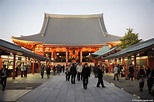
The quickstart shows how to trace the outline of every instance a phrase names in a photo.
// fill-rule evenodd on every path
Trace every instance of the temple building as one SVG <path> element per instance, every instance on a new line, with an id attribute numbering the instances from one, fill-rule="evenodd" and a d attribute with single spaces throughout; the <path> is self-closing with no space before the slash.
<path id="1" fill-rule="evenodd" d="M 110 34 L 107 31 L 104 23 L 103 14 L 80 15 L 69 15 L 49 14 L 45 13 L 44 16 L 44 20 L 43 25 L 41 31 L 37 34 L 35 34 L 27 36 L 15 37 L 13 35 L 12 40 L 13 42 L 25 48 L 29 49 L 38 54 L 43 55 L 57 62 L 66 62 L 66 63 L 74 61 L 81 62 L 88 62 L 92 61 L 86 56 L 88 56 L 92 53 L 96 52 L 98 50 L 104 46 L 102 45 L 108 45 L 110 48 L 116 46 L 116 45 L 121 42 L 119 40 L 121 37 Z"/>

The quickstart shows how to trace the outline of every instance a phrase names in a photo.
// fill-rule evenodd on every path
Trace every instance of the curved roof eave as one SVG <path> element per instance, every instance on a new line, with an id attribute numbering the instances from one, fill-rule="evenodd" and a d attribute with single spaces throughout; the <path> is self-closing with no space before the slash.
<path id="1" fill-rule="evenodd" d="M 32 35 L 26 36 L 16 37 L 12 36 L 12 40 L 14 40 L 19 42 L 30 43 L 28 42 L 33 43 L 42 43 L 42 41 L 40 41 L 44 38 L 41 37 L 41 39 L 37 39 L 37 36 L 41 36 L 41 34 L 34 34 L 36 35 Z M 31 37 L 32 37 L 32 38 L 31 39 Z M 33 39 L 34 38 L 36 39 Z"/>
<path id="2" fill-rule="evenodd" d="M 64 14 L 53 14 L 45 13 L 43 14 L 47 17 L 58 18 L 88 18 L 99 17 L 103 17 L 103 13 L 97 14 L 81 14 L 83 15 L 79 14 L 72 15 Z"/>
<path id="3" fill-rule="evenodd" d="M 0 47 L 1 47 L 10 52 L 13 52 L 18 55 L 19 54 L 20 55 L 29 57 L 34 58 L 41 60 L 45 60 L 48 58 L 45 57 L 34 53 L 29 50 L 22 48 L 19 46 L 14 44 L 1 39 L 0 40 L 1 44 L 0 42 Z"/>
<path id="4" fill-rule="evenodd" d="M 63 46 L 68 47 L 100 47 L 104 45 L 105 44 L 43 44 L 41 45 L 47 46 L 60 47 L 65 47 Z"/>
<path id="5" fill-rule="evenodd" d="M 45 13 L 43 24 L 40 33 L 33 35 L 28 36 L 14 37 L 13 39 L 21 41 L 30 41 L 35 43 L 52 44 L 58 45 L 79 46 L 87 45 L 86 46 L 98 44 L 103 45 L 104 41 L 106 43 L 116 42 L 119 41 L 120 37 L 111 35 L 112 34 L 108 34 L 104 23 L 103 14 L 98 14 L 80 15 L 65 15 L 53 14 L 49 14 Z M 74 18 L 72 19 L 67 19 L 68 18 Z M 67 18 L 66 19 L 62 19 L 65 18 Z M 76 18 L 78 19 L 73 19 Z M 84 19 L 79 19 L 82 18 Z M 68 25 L 66 24 L 69 23 Z M 80 39 L 77 39 L 78 38 Z"/>
<path id="6" fill-rule="evenodd" d="M 106 57 L 103 59 L 111 59 L 116 57 L 120 58 L 119 57 L 135 54 L 138 53 L 144 50 L 148 49 L 152 47 L 154 47 L 154 38 L 147 40 L 143 42 L 138 43 L 130 46 L 125 49 L 122 50 L 116 53 Z"/>

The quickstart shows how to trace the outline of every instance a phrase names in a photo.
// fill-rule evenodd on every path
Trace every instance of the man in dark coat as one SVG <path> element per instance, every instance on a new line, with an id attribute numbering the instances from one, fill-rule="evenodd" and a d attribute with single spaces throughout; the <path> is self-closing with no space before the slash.
<path id="1" fill-rule="evenodd" d="M 45 65 L 43 63 L 41 66 L 41 76 L 43 80 L 44 74 Z"/>
<path id="2" fill-rule="evenodd" d="M 153 94 L 151 95 L 154 96 L 154 89 L 152 92 L 152 89 L 154 81 L 154 67 L 150 72 L 148 76 L 148 86 L 149 94 Z"/>
<path id="3" fill-rule="evenodd" d="M 139 84 L 140 92 L 144 91 L 143 90 L 145 78 L 145 72 L 143 66 L 141 66 L 140 69 L 137 74 L 137 79 L 139 80 Z"/>
<path id="4" fill-rule="evenodd" d="M 88 77 L 90 77 L 90 68 L 89 68 L 87 63 L 86 62 L 82 70 L 83 83 L 83 87 L 86 89 L 87 89 L 88 81 Z"/>
<path id="5" fill-rule="evenodd" d="M 75 84 L 75 79 L 77 72 L 75 63 L 73 63 L 70 69 L 71 79 L 71 83 L 74 84 Z"/>
<path id="6" fill-rule="evenodd" d="M 4 91 L 6 86 L 6 83 L 8 75 L 8 68 L 7 70 L 6 65 L 3 65 L 3 67 L 0 71 L 1 84 L 3 88 L 2 87 L 2 91 Z"/>
<path id="7" fill-rule="evenodd" d="M 133 82 L 134 72 L 134 67 L 131 62 L 129 69 L 129 80 L 130 78 Z"/>
<path id="8" fill-rule="evenodd" d="M 47 79 L 48 78 L 50 77 L 50 72 L 51 70 L 49 64 L 46 68 Z"/>
<path id="9" fill-rule="evenodd" d="M 98 72 L 97 70 L 98 76 L 98 78 L 97 87 L 101 87 L 99 86 L 101 83 L 102 87 L 105 87 L 103 81 L 102 76 L 103 78 L 103 72 L 100 66 L 98 66 Z"/>

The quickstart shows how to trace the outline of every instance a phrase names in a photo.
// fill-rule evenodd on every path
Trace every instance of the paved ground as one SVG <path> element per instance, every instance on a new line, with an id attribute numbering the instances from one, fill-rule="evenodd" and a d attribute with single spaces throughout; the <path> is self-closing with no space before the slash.
<path id="1" fill-rule="evenodd" d="M 13 102 L 22 96 L 34 89 L 47 81 L 51 79 L 47 79 L 45 75 L 45 78 L 43 79 L 40 78 L 40 74 L 36 74 L 34 75 L 30 74 L 29 73 L 27 78 L 24 77 L 22 78 L 19 76 L 14 79 L 10 78 L 7 79 L 7 84 L 6 89 L 5 91 L 1 91 L 0 89 L 0 102 L 6 101 Z M 1 90 L 1 86 L 0 84 L 0 88 Z M 52 75 L 51 78 L 53 77 Z"/>
<path id="2" fill-rule="evenodd" d="M 70 82 L 66 81 L 65 80 L 64 74 L 59 75 L 61 76 L 56 76 L 51 79 L 38 87 L 32 91 L 31 91 L 17 100 L 15 101 L 18 102 L 131 102 L 133 98 L 134 99 L 138 99 L 137 98 L 123 90 L 122 90 L 107 82 L 106 81 L 104 82 L 106 86 L 105 88 L 97 88 L 96 85 L 97 80 L 93 77 L 90 78 L 87 90 L 83 89 L 81 80 L 80 82 L 76 81 L 76 84 L 71 84 Z"/>
<path id="3" fill-rule="evenodd" d="M 148 90 L 146 80 L 145 82 L 143 90 L 143 92 L 141 92 L 139 91 L 139 87 L 138 80 L 136 80 L 136 79 L 132 81 L 130 80 L 125 80 L 125 77 L 120 77 L 118 81 L 117 80 L 113 80 L 113 73 L 109 73 L 111 74 L 105 74 L 104 76 L 104 80 L 109 81 L 107 82 L 112 83 L 116 86 L 125 90 L 133 95 L 135 95 L 140 98 L 143 99 L 153 99 L 154 101 L 154 96 L 151 96 L 151 94 L 148 94 Z M 153 85 L 153 89 L 154 91 L 154 87 Z"/>
<path id="4" fill-rule="evenodd" d="M 2 92 L 1 90 L 0 93 L 0 102 L 8 101 L 11 102 L 126 102 L 139 101 L 140 99 L 127 92 L 122 89 L 117 87 L 112 84 L 107 82 L 108 81 L 112 81 L 110 79 L 112 78 L 112 74 L 105 75 L 104 79 L 107 80 L 107 81 L 104 81 L 106 87 L 104 88 L 98 88 L 96 87 L 97 79 L 92 76 L 90 77 L 88 86 L 87 90 L 83 89 L 82 86 L 82 82 L 80 81 L 81 82 L 76 81 L 76 84 L 71 84 L 70 82 L 66 81 L 65 82 L 65 78 L 64 74 L 61 74 L 59 77 L 58 75 L 53 77 L 52 75 L 50 79 L 44 78 L 45 79 L 41 79 L 39 74 L 34 74 L 36 75 L 28 75 L 28 77 L 26 78 L 22 78 L 18 77 L 14 80 L 13 80 L 10 78 L 9 78 L 6 91 Z M 154 100 L 150 100 L 148 101 L 152 101 Z M 116 82 L 118 83 L 119 82 L 115 81 Z"/>

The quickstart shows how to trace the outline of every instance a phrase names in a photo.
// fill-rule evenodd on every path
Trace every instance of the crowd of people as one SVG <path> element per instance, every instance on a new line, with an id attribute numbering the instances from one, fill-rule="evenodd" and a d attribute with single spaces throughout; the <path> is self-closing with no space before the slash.
<path id="1" fill-rule="evenodd" d="M 82 65 L 82 63 L 72 63 L 70 64 L 66 64 L 66 69 L 64 65 L 61 65 L 59 64 L 55 66 L 51 67 L 50 64 L 44 65 L 46 64 L 41 64 L 40 72 L 41 76 L 41 78 L 44 78 L 44 74 L 46 71 L 47 78 L 50 78 L 51 69 L 53 71 L 53 75 L 60 75 L 61 71 L 62 72 L 66 74 L 66 81 L 70 81 L 72 83 L 70 84 L 75 84 L 75 81 L 83 81 L 83 88 L 87 90 L 88 80 L 92 71 L 93 75 L 94 73 L 95 78 L 99 78 L 98 79 L 96 87 L 100 87 L 100 83 L 102 87 L 105 87 L 103 81 L 103 75 L 105 70 L 106 74 L 108 71 L 106 67 L 107 66 L 103 66 L 97 65 L 93 66 L 89 65 L 86 63 Z M 146 80 L 147 82 L 147 83 L 149 94 L 150 94 L 154 95 L 154 91 L 152 91 L 152 89 L 154 82 L 154 68 L 152 69 L 151 69 L 147 66 L 140 66 L 136 76 L 134 76 L 135 69 L 132 63 L 131 63 L 128 68 L 129 73 L 128 74 L 125 78 L 133 81 L 135 78 L 138 79 L 139 85 L 139 91 L 142 92 L 145 85 L 144 85 Z M 2 88 L 3 92 L 4 91 L 6 86 L 6 82 L 8 75 L 8 70 L 6 67 L 6 65 L 3 65 L 2 69 L 0 71 L 0 76 Z M 114 65 L 113 72 L 114 73 L 113 80 L 119 80 L 120 75 L 122 78 L 124 75 L 124 70 L 123 66 L 118 64 L 119 65 Z M 17 72 L 20 68 L 21 72 L 21 77 L 27 77 L 27 66 L 25 63 L 21 63 L 20 67 L 19 65 L 16 66 L 16 70 Z M 16 76 L 17 76 L 18 71 L 17 73 L 16 71 Z"/>
<path id="2" fill-rule="evenodd" d="M 105 68 L 105 66 L 96 65 L 94 66 L 89 66 L 86 62 L 83 66 L 82 63 L 73 63 L 71 64 L 67 64 L 66 67 L 59 64 L 57 66 L 53 66 L 52 70 L 54 75 L 57 73 L 59 75 L 60 73 L 65 71 L 66 77 L 66 81 L 70 81 L 73 84 L 75 84 L 76 78 L 79 81 L 83 81 L 83 88 L 87 90 L 88 80 L 90 76 L 90 74 L 92 71 L 96 79 L 97 77 L 98 79 L 98 81 L 96 87 L 100 87 L 100 83 L 102 87 L 105 87 L 103 81 L 103 77 L 104 71 L 108 72 L 107 68 Z M 152 94 L 152 88 L 154 81 L 154 70 L 149 70 L 151 69 L 145 66 L 141 66 L 137 74 L 137 78 L 139 81 L 139 89 L 141 93 L 143 90 L 145 80 L 147 80 L 147 84 L 149 92 L 149 94 Z M 119 80 L 119 76 L 124 77 L 124 70 L 123 66 L 118 64 L 119 65 L 114 65 L 113 72 L 114 73 L 113 80 Z M 134 79 L 134 68 L 133 64 L 129 64 L 131 65 L 128 67 L 129 74 L 125 77 L 133 81 Z M 44 67 L 46 66 L 42 65 L 41 70 L 41 75 L 43 79 L 44 71 L 46 68 L 47 78 L 51 77 L 50 76 L 50 66 Z M 43 73 L 42 71 L 43 68 Z"/>
<path id="3" fill-rule="evenodd" d="M 146 66 L 140 66 L 139 70 L 137 74 L 137 78 L 139 81 L 139 86 L 140 92 L 143 92 L 143 89 L 145 81 L 147 81 L 147 83 L 149 94 L 152 94 L 154 97 L 154 89 L 152 92 L 152 88 L 154 83 L 154 68 L 150 70 L 150 68 Z"/>
<path id="4" fill-rule="evenodd" d="M 61 72 L 65 73 L 66 77 L 66 81 L 70 81 L 72 83 L 70 84 L 75 84 L 76 78 L 79 81 L 83 81 L 83 88 L 86 89 L 87 89 L 88 81 L 88 80 L 90 76 L 91 71 L 95 70 L 94 72 L 95 74 L 97 73 L 98 81 L 97 86 L 98 88 L 101 83 L 102 87 L 105 87 L 103 81 L 102 76 L 103 78 L 103 72 L 105 71 L 102 71 L 102 68 L 98 66 L 92 67 L 91 65 L 89 66 L 86 62 L 83 66 L 82 63 L 73 63 L 69 64 L 66 64 L 66 69 L 64 65 L 61 65 L 59 64 L 55 66 L 53 66 L 53 68 L 50 68 L 50 67 L 48 64 L 46 68 L 44 64 L 41 65 L 41 75 L 42 79 L 44 76 L 44 72 L 46 69 L 47 78 L 51 77 L 50 76 L 50 70 L 52 69 L 53 73 L 53 75 L 57 75 L 55 74 L 59 75 Z M 94 69 L 97 69 L 97 71 L 96 70 Z"/>
<path id="5" fill-rule="evenodd" d="M 154 89 L 152 92 L 152 88 L 154 83 L 154 68 L 152 69 L 151 69 L 147 66 L 142 66 L 144 65 L 140 66 L 139 66 L 136 77 L 137 81 L 138 79 L 139 85 L 139 91 L 142 92 L 143 92 L 143 89 L 145 85 L 144 84 L 146 80 L 147 82 L 147 83 L 149 94 L 153 94 L 151 95 L 154 96 Z M 119 65 L 114 65 L 114 67 L 113 71 L 114 75 L 113 80 L 117 79 L 118 81 L 119 79 L 119 77 L 122 72 L 123 72 L 123 68 L 122 65 L 117 64 Z M 133 81 L 135 78 L 134 73 L 136 69 L 134 67 L 132 63 L 131 63 L 128 68 L 128 76 L 127 74 L 126 79 Z"/>
<path id="6" fill-rule="evenodd" d="M 44 76 L 44 72 L 46 69 L 47 78 L 51 77 L 50 76 L 50 70 L 52 69 L 54 75 L 58 74 L 56 75 L 58 75 L 62 72 L 65 73 L 66 81 L 70 81 L 72 83 L 70 84 L 75 84 L 77 79 L 77 81 L 83 81 L 83 88 L 86 89 L 87 89 L 88 82 L 91 72 L 93 72 L 96 77 L 97 75 L 98 81 L 96 87 L 100 87 L 100 83 L 103 88 L 105 87 L 103 81 L 104 68 L 102 65 L 102 67 L 98 65 L 99 66 L 92 66 L 87 64 L 89 63 L 86 63 L 82 65 L 82 63 L 72 63 L 70 64 L 66 64 L 66 69 L 64 65 L 61 65 L 59 64 L 50 68 L 49 64 L 48 66 L 47 64 L 46 68 L 44 64 L 42 64 L 41 69 L 41 75 L 42 79 Z"/>
<path id="7" fill-rule="evenodd" d="M 66 77 L 66 81 L 69 81 L 71 77 L 71 83 L 74 84 L 75 84 L 76 77 L 77 75 L 77 79 L 78 81 L 82 80 L 83 82 L 83 88 L 86 89 L 87 89 L 88 82 L 91 72 L 93 71 L 96 76 L 97 76 L 98 80 L 96 87 L 100 87 L 100 83 L 103 88 L 105 87 L 103 81 L 103 75 L 104 69 L 98 65 L 99 66 L 93 66 L 95 67 L 89 66 L 86 62 L 83 66 L 82 63 L 76 64 L 78 63 L 73 63 L 69 65 L 66 65 L 66 73 L 65 71 Z"/>

